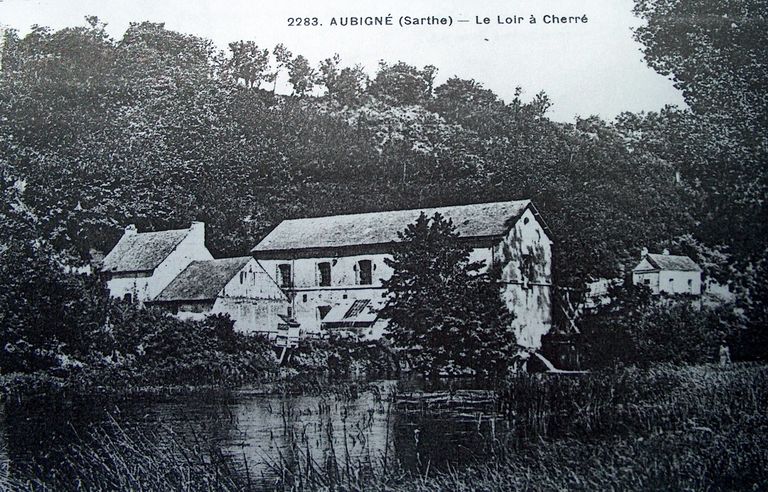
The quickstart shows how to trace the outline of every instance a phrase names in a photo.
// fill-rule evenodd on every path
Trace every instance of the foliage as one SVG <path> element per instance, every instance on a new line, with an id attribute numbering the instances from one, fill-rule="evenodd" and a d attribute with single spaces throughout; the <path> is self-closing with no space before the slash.
<path id="1" fill-rule="evenodd" d="M 333 337 L 326 340 L 307 340 L 292 354 L 289 366 L 303 372 L 327 373 L 332 378 L 343 378 L 362 375 L 369 377 L 394 377 L 399 371 L 397 355 L 381 341 L 361 341 L 337 337 Z"/>
<path id="2" fill-rule="evenodd" d="M 636 364 L 643 366 L 659 363 L 690 364 L 716 361 L 720 344 L 730 334 L 731 328 L 722 320 L 720 311 L 700 306 L 688 296 L 658 298 L 647 287 L 640 285 L 610 287 L 609 291 L 610 301 L 585 317 L 582 324 L 582 339 L 588 367 L 599 367 Z"/>
<path id="3" fill-rule="evenodd" d="M 0 271 L 0 373 L 45 371 L 58 376 L 87 376 L 95 370 L 97 379 L 116 371 L 125 379 L 133 378 L 136 383 L 188 383 L 220 382 L 230 384 L 261 376 L 275 368 L 275 361 L 268 341 L 234 332 L 232 321 L 227 317 L 219 315 L 195 322 L 181 321 L 160 310 L 144 309 L 109 298 L 97 276 L 69 271 L 62 264 L 62 258 L 49 247 L 33 242 L 11 241 L 2 254 Z"/>
<path id="4" fill-rule="evenodd" d="M 641 245 L 651 246 L 686 232 L 690 225 L 688 188 L 673 186 L 674 167 L 646 152 L 628 151 L 624 134 L 595 117 L 564 125 L 546 119 L 549 101 L 543 93 L 524 103 L 522 89 L 511 102 L 504 102 L 478 82 L 452 78 L 434 88 L 435 68 L 383 63 L 370 83 L 362 67 L 345 67 L 337 54 L 314 68 L 301 56 L 280 45 L 270 54 L 248 41 L 235 42 L 227 53 L 216 53 L 208 40 L 169 31 L 161 24 L 133 23 L 119 42 L 108 37 L 99 21 L 91 18 L 85 27 L 54 31 L 40 27 L 21 39 L 8 31 L 0 83 L 0 148 L 7 163 L 27 185 L 22 198 L 39 213 L 40 233 L 58 249 L 72 249 L 85 260 L 91 249 L 106 251 L 117 241 L 122 225 L 133 222 L 142 230 L 182 227 L 194 219 L 207 222 L 209 247 L 217 256 L 242 254 L 285 217 L 447 205 L 471 202 L 532 198 L 556 233 L 556 270 L 565 284 L 576 285 L 590 278 L 612 276 L 631 263 Z M 287 69 L 293 98 L 267 93 L 259 88 Z M 315 81 L 323 96 L 312 95 Z"/>
<path id="5" fill-rule="evenodd" d="M 224 71 L 236 81 L 242 80 L 245 86 L 249 88 L 258 87 L 263 80 L 269 81 L 271 74 L 266 74 L 269 67 L 269 51 L 266 49 L 261 49 L 252 41 L 239 41 L 229 43 L 230 57 L 224 64 Z"/>
<path id="6" fill-rule="evenodd" d="M 101 326 L 107 308 L 107 302 L 98 282 L 86 275 L 66 274 L 57 261 L 57 255 L 51 249 L 28 242 L 13 242 L 2 254 L 3 260 L 0 265 L 0 372 L 30 372 L 40 369 L 63 368 L 82 365 L 81 361 L 91 353 L 99 343 Z"/>
<path id="7" fill-rule="evenodd" d="M 511 316 L 499 295 L 500 288 L 489 273 L 481 272 L 484 264 L 469 261 L 470 247 L 460 243 L 454 224 L 437 213 L 430 219 L 423 214 L 398 235 L 402 243 L 395 251 L 392 258 L 384 260 L 393 270 L 392 276 L 383 282 L 389 300 L 381 312 L 382 317 L 390 321 L 387 336 L 416 370 L 434 375 L 442 371 L 452 372 L 470 369 L 476 372 L 497 374 L 505 371 L 508 357 L 514 343 L 514 336 L 508 327 Z"/>
<path id="8" fill-rule="evenodd" d="M 350 106 L 358 104 L 363 96 L 368 80 L 361 66 L 339 68 L 341 59 L 337 53 L 333 57 L 325 59 L 320 65 L 319 70 L 319 82 L 326 88 L 326 97 L 338 103 L 343 106 Z"/>
<path id="9" fill-rule="evenodd" d="M 431 97 L 434 79 L 437 69 L 433 66 L 426 66 L 421 71 L 403 62 L 391 65 L 382 60 L 375 78 L 370 85 L 369 90 L 372 95 L 393 106 L 413 105 L 422 103 Z"/>
<path id="10" fill-rule="evenodd" d="M 756 286 L 764 283 L 765 277 L 755 279 L 752 274 L 761 272 L 759 265 L 765 263 L 768 249 L 766 223 L 768 143 L 768 96 L 764 88 L 768 75 L 768 41 L 764 14 L 768 5 L 765 0 L 722 1 L 696 0 L 636 0 L 634 13 L 647 22 L 636 30 L 636 39 L 643 44 L 646 62 L 659 73 L 669 76 L 683 93 L 689 110 L 666 108 L 660 112 L 643 115 L 625 115 L 619 120 L 625 134 L 632 135 L 633 146 L 653 153 L 676 167 L 685 183 L 693 189 L 696 199 L 692 206 L 696 227 L 690 232 L 710 247 L 722 248 L 738 271 L 732 274 L 734 285 Z M 744 294 L 754 302 L 763 302 L 759 292 L 752 290 Z"/>
<path id="11" fill-rule="evenodd" d="M 14 219 L 0 227 L 45 244 L 71 264 L 86 264 L 92 251 L 105 252 L 115 244 L 125 223 L 135 223 L 142 230 L 186 227 L 192 219 L 207 222 L 208 246 L 217 257 L 243 254 L 284 218 L 531 198 L 554 232 L 556 281 L 560 285 L 577 287 L 594 278 L 614 278 L 633 266 L 642 246 L 693 253 L 715 279 L 731 279 L 748 316 L 764 316 L 759 292 L 765 263 L 765 131 L 764 91 L 758 90 L 764 78 L 762 31 L 756 32 L 755 1 L 737 4 L 638 0 L 636 12 L 649 22 L 636 32 L 651 65 L 676 78 L 692 109 L 669 108 L 646 115 L 623 115 L 611 124 L 594 116 L 560 124 L 546 118 L 551 101 L 541 92 L 525 100 L 522 88 L 507 102 L 476 81 L 453 78 L 436 85 L 434 68 L 384 62 L 370 81 L 362 66 L 345 66 L 338 54 L 314 66 L 281 44 L 270 52 L 251 41 L 237 41 L 225 52 L 217 52 L 209 40 L 168 30 L 162 23 L 132 23 L 119 41 L 109 37 L 101 21 L 90 17 L 83 26 L 55 30 L 37 26 L 24 38 L 7 30 L 0 81 L 0 168 L 3 180 L 2 215 Z M 294 95 L 273 94 L 278 74 L 287 73 Z M 272 81 L 271 93 L 262 89 Z"/>

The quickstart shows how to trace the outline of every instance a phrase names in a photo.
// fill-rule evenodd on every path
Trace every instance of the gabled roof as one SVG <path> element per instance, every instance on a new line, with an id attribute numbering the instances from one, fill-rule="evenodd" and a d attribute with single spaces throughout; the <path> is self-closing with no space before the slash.
<path id="1" fill-rule="evenodd" d="M 529 206 L 537 213 L 529 200 L 514 201 L 419 209 L 403 210 L 286 220 L 282 222 L 252 250 L 253 254 L 298 249 L 333 248 L 362 245 L 385 244 L 399 241 L 398 234 L 417 219 L 422 211 L 429 217 L 438 212 L 445 217 L 451 219 L 460 237 L 467 238 L 495 237 L 504 235 Z M 549 233 L 547 226 L 541 221 L 542 226 Z"/>
<path id="2" fill-rule="evenodd" d="M 653 268 L 658 270 L 673 271 L 701 271 L 701 269 L 690 257 L 685 256 L 662 254 L 648 254 L 644 257 Z M 635 269 L 636 271 L 642 265 L 638 265 Z"/>
<path id="3" fill-rule="evenodd" d="M 152 232 L 125 234 L 116 245 L 104 259 L 102 271 L 114 273 L 143 272 L 151 271 L 161 264 L 186 237 L 190 230 L 188 229 Z"/>
<path id="4" fill-rule="evenodd" d="M 197 301 L 214 300 L 231 279 L 244 267 L 251 258 L 247 257 L 238 257 L 201 261 L 193 261 L 152 301 Z"/>

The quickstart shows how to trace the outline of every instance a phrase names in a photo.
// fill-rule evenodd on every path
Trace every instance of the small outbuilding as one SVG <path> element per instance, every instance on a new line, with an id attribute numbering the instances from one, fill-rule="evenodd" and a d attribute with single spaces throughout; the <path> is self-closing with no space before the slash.
<path id="1" fill-rule="evenodd" d="M 181 319 L 201 319 L 210 314 L 228 314 L 233 321 L 235 329 L 241 332 L 275 334 L 279 324 L 284 323 L 283 317 L 290 316 L 288 298 L 256 260 L 250 257 L 236 257 L 192 262 L 154 299 L 147 304 L 162 306 Z"/>
<path id="2" fill-rule="evenodd" d="M 666 252 L 659 254 L 644 253 L 640 262 L 632 271 L 632 279 L 634 284 L 641 284 L 650 288 L 654 294 L 679 294 L 702 295 L 702 269 L 688 256 L 671 255 Z"/>

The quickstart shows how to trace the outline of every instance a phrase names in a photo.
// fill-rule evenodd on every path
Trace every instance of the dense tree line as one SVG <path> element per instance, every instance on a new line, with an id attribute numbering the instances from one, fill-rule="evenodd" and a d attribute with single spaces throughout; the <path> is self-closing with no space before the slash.
<path id="1" fill-rule="evenodd" d="M 650 153 L 629 149 L 620 130 L 594 116 L 563 125 L 545 117 L 550 104 L 543 93 L 524 103 L 520 95 L 507 103 L 475 81 L 453 78 L 435 87 L 435 67 L 416 68 L 403 63 L 382 63 L 370 81 L 360 67 L 345 67 L 337 55 L 314 67 L 281 45 L 270 51 L 245 41 L 231 43 L 226 52 L 218 52 L 208 40 L 169 31 L 159 24 L 133 23 L 120 40 L 111 39 L 97 19 L 89 19 L 88 26 L 54 31 L 38 27 L 22 38 L 7 34 L 0 85 L 0 142 L 5 173 L 27 181 L 23 201 L 36 212 L 43 235 L 54 245 L 84 259 L 90 249 L 109 250 L 125 223 L 137 223 L 141 230 L 181 226 L 196 218 L 211 225 L 210 247 L 218 254 L 243 254 L 282 218 L 532 197 L 559 237 L 558 270 L 566 282 L 576 283 L 592 276 L 614 275 L 635 256 L 641 246 L 659 244 L 687 232 L 692 219 L 686 206 L 690 189 L 674 184 L 674 166 Z M 282 74 L 294 88 L 291 96 L 274 94 L 275 79 Z"/>
<path id="2" fill-rule="evenodd" d="M 209 248 L 217 255 L 242 255 L 283 218 L 528 198 L 532 198 L 555 233 L 555 269 L 559 285 L 581 286 L 590 279 L 619 276 L 635 263 L 642 246 L 688 254 L 705 266 L 706 275 L 738 284 L 745 322 L 755 328 L 765 321 L 766 218 L 766 32 L 762 24 L 765 0 L 720 1 L 636 0 L 636 14 L 648 22 L 635 32 L 651 67 L 673 78 L 685 96 L 689 108 L 667 108 L 655 113 L 623 114 L 611 123 L 593 115 L 562 124 L 546 117 L 551 103 L 543 92 L 525 102 L 521 89 L 511 101 L 504 101 L 477 81 L 454 77 L 436 85 L 436 66 L 414 67 L 402 62 L 382 62 L 372 78 L 359 66 L 348 66 L 335 54 L 316 66 L 284 45 L 264 48 L 251 41 L 233 41 L 221 52 L 208 40 L 167 30 L 161 23 L 132 23 L 120 39 L 111 38 L 98 18 L 87 18 L 85 25 L 56 31 L 36 25 L 25 37 L 6 31 L 0 75 L 0 172 L 3 200 L 0 210 L 0 255 L 17 258 L 46 249 L 61 265 L 83 264 L 95 250 L 105 252 L 115 244 L 125 224 L 136 223 L 140 230 L 185 227 L 193 218 L 209 224 Z M 275 93 L 279 81 L 288 83 L 291 95 Z"/>

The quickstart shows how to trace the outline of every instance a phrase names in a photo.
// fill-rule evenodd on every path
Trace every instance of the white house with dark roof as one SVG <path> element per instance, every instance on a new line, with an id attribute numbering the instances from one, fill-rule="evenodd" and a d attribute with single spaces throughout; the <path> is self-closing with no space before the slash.
<path id="1" fill-rule="evenodd" d="M 285 318 L 289 316 L 290 303 L 286 295 L 255 259 L 248 257 L 216 259 L 191 262 L 178 276 L 153 299 L 148 303 L 164 307 L 182 319 L 200 319 L 210 314 L 228 314 L 233 321 L 235 330 L 247 333 L 276 333 L 279 324 L 285 323 Z"/>
<path id="2" fill-rule="evenodd" d="M 702 269 L 688 256 L 671 255 L 666 252 L 662 254 L 651 254 L 644 252 L 640 262 L 632 271 L 633 283 L 647 286 L 656 294 L 664 293 L 669 294 L 685 294 L 700 295 L 702 291 Z"/>
<path id="3" fill-rule="evenodd" d="M 101 273 L 112 296 L 141 303 L 154 299 L 171 281 L 193 261 L 200 260 L 211 260 L 212 256 L 205 246 L 205 225 L 201 222 L 193 222 L 189 229 L 172 230 L 139 233 L 134 225 L 129 225 L 120 240 L 104 259 Z"/>
<path id="4" fill-rule="evenodd" d="M 472 247 L 471 260 L 485 260 L 486 265 L 500 265 L 502 274 L 502 298 L 515 316 L 511 327 L 516 333 L 519 344 L 533 348 L 541 346 L 541 336 L 551 328 L 552 252 L 551 232 L 530 200 L 513 201 L 423 209 L 404 210 L 288 220 L 283 221 L 252 250 L 252 254 L 283 289 L 291 300 L 294 315 L 305 330 L 318 332 L 322 329 L 350 329 L 363 336 L 378 336 L 386 323 L 378 318 L 377 313 L 385 301 L 381 282 L 392 275 L 392 269 L 384 263 L 399 240 L 398 235 L 423 212 L 430 217 L 437 212 L 453 221 L 461 240 Z"/>

